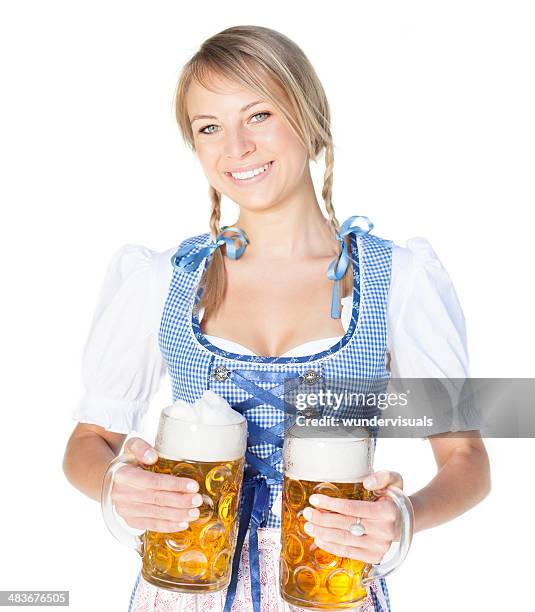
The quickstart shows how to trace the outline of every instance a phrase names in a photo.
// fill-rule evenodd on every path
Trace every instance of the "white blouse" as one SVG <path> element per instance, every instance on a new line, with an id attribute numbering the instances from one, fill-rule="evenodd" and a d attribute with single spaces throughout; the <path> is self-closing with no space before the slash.
<path id="1" fill-rule="evenodd" d="M 166 371 L 166 365 L 158 344 L 159 326 L 173 271 L 170 259 L 179 247 L 160 252 L 154 251 L 142 245 L 126 244 L 116 251 L 110 262 L 100 291 L 82 358 L 82 374 L 85 390 L 72 413 L 72 418 L 80 422 L 95 424 L 117 433 L 143 432 L 143 419 Z M 387 316 L 387 365 L 393 378 L 467 378 L 469 371 L 465 319 L 451 279 L 427 240 L 417 236 L 407 241 L 405 246 L 393 245 L 391 282 L 389 290 Z M 286 352 L 284 357 L 314 354 L 335 344 L 341 337 L 332 337 L 305 343 Z M 230 340 L 205 335 L 213 345 L 242 354 L 254 354 L 248 349 Z M 344 330 L 348 328 L 353 300 L 350 296 L 342 300 L 341 320 Z"/>

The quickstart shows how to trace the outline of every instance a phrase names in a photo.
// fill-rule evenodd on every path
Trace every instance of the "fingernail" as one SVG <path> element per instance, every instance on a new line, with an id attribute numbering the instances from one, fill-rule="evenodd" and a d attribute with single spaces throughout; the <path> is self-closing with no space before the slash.
<path id="1" fill-rule="evenodd" d="M 312 524 L 307 522 L 307 523 L 304 524 L 304 531 L 309 535 L 313 535 L 314 533 L 314 528 Z"/>
<path id="2" fill-rule="evenodd" d="M 189 527 L 189 523 L 185 522 L 181 522 L 178 524 L 179 528 L 183 530 L 188 528 Z"/>
<path id="3" fill-rule="evenodd" d="M 372 476 L 368 476 L 363 480 L 363 484 L 365 488 L 369 490 L 375 488 L 373 487 L 377 486 L 377 482 L 376 478 Z"/>
<path id="4" fill-rule="evenodd" d="M 203 503 L 202 496 L 199 494 L 197 494 L 193 496 L 191 501 L 192 505 L 197 506 L 203 505 L 201 504 Z"/>
<path id="5" fill-rule="evenodd" d="M 314 494 L 315 495 L 310 496 L 309 501 L 312 505 L 319 505 L 319 499 L 318 495 Z"/>
<path id="6" fill-rule="evenodd" d="M 321 548 L 322 547 L 325 545 L 325 542 L 322 540 L 318 538 L 315 538 L 314 541 L 315 545 Z"/>
<path id="7" fill-rule="evenodd" d="M 189 482 L 186 487 L 188 491 L 195 492 L 198 490 L 198 483 L 194 482 Z"/>
<path id="8" fill-rule="evenodd" d="M 194 508 L 189 510 L 188 514 L 191 518 L 196 519 L 198 518 L 200 514 L 198 509 Z"/>
<path id="9" fill-rule="evenodd" d="M 311 508 L 308 507 L 303 510 L 303 514 L 304 518 L 308 521 L 311 521 L 312 519 L 312 512 L 313 512 Z"/>
<path id="10" fill-rule="evenodd" d="M 158 455 L 154 449 L 148 449 L 144 454 L 144 461 L 149 462 L 149 463 L 154 461 L 158 459 Z"/>

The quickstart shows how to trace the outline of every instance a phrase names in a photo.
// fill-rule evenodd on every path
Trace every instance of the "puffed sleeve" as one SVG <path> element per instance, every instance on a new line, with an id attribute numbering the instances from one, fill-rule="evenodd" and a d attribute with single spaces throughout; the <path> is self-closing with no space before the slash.
<path id="1" fill-rule="evenodd" d="M 408 240 L 405 248 L 394 244 L 388 314 L 388 347 L 391 376 L 395 378 L 440 378 L 449 395 L 453 406 L 458 407 L 465 382 L 469 375 L 469 359 L 465 318 L 451 278 L 427 239 L 417 237 Z M 455 412 L 451 430 L 470 428 L 468 421 L 473 415 Z"/>
<path id="2" fill-rule="evenodd" d="M 392 376 L 407 377 L 468 377 L 469 364 L 465 318 L 457 295 L 451 279 L 428 240 L 419 237 L 408 240 L 405 248 L 394 245 L 389 308 L 389 334 Z"/>
<path id="3" fill-rule="evenodd" d="M 99 425 L 110 431 L 127 434 L 134 430 L 142 431 L 143 417 L 147 413 L 151 398 L 159 388 L 166 366 L 158 345 L 158 332 L 164 297 L 161 290 L 161 254 L 140 245 L 127 244 L 114 253 L 108 266 L 98 298 L 82 358 L 82 375 L 85 391 L 72 413 L 72 417 L 77 421 Z"/>

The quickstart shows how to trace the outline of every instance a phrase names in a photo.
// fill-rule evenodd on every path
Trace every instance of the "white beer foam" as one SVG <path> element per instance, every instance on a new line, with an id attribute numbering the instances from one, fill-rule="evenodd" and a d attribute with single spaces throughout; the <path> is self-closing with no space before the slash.
<path id="1" fill-rule="evenodd" d="M 168 416 L 181 419 L 193 423 L 202 423 L 212 425 L 224 425 L 242 423 L 245 419 L 245 417 L 233 409 L 227 401 L 222 397 L 210 390 L 205 390 L 201 398 L 198 399 L 192 404 L 179 400 L 164 409 L 164 413 Z"/>
<path id="2" fill-rule="evenodd" d="M 202 397 L 195 401 L 193 405 L 180 400 L 162 410 L 155 447 L 159 455 L 165 458 L 176 460 L 205 461 L 227 461 L 239 459 L 243 456 L 246 447 L 247 429 L 243 424 L 247 419 L 233 409 L 225 399 L 210 390 L 205 390 Z"/>
<path id="3" fill-rule="evenodd" d="M 322 481 L 337 483 L 353 483 L 362 481 L 366 475 L 372 471 L 373 457 L 373 441 L 365 429 L 357 429 L 349 433 L 342 429 L 336 432 L 332 426 L 325 429 L 332 435 L 328 437 L 307 437 L 306 429 L 294 425 L 286 432 L 283 453 L 285 473 L 288 477 L 297 480 Z M 315 426 L 314 431 L 321 434 L 323 429 Z"/>

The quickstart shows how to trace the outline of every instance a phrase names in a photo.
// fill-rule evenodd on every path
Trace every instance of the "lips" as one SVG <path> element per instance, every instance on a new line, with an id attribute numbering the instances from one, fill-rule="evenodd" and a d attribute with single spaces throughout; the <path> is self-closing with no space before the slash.
<path id="1" fill-rule="evenodd" d="M 241 186 L 241 187 L 246 186 L 254 185 L 266 179 L 267 176 L 271 174 L 275 161 L 267 162 L 268 166 L 267 170 L 264 171 L 250 178 L 240 179 L 234 178 L 230 172 L 226 172 L 224 173 L 227 178 L 232 181 L 234 185 Z M 266 164 L 264 164 L 249 168 L 249 171 L 254 169 L 263 167 Z"/>
<path id="2" fill-rule="evenodd" d="M 271 161 L 267 161 L 269 162 L 259 163 L 254 165 L 250 165 L 246 167 L 237 168 L 231 169 L 225 172 L 225 174 L 229 174 L 233 173 L 235 174 L 239 173 L 252 171 L 263 167 L 267 164 L 273 163 Z"/>

